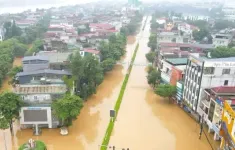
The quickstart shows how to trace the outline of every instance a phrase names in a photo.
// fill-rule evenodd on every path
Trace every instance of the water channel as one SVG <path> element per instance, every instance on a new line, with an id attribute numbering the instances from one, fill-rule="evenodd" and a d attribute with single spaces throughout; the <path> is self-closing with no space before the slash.
<path id="1" fill-rule="evenodd" d="M 130 150 L 199 150 L 206 150 L 211 149 L 204 136 L 200 141 L 198 138 L 199 126 L 177 106 L 170 104 L 154 94 L 152 90 L 148 85 L 146 79 L 146 66 L 140 65 L 135 65 L 132 70 L 124 97 L 118 116 L 111 139 L 110 145 L 114 145 L 118 148 L 130 148 Z M 98 150 L 104 136 L 109 120 L 109 110 L 112 109 L 118 96 L 122 82 L 132 55 L 136 44 L 139 40 L 140 45 L 135 62 L 135 64 L 146 64 L 145 54 L 149 51 L 147 45 L 149 34 L 150 24 L 149 26 L 150 19 L 149 17 L 145 30 L 136 35 L 136 37 L 128 37 L 127 52 L 125 57 L 120 61 L 124 65 L 116 65 L 114 69 L 106 75 L 104 81 L 97 90 L 97 94 L 91 96 L 87 102 L 85 102 L 84 107 L 77 119 L 69 129 L 69 136 L 61 136 L 59 133 L 59 129 L 43 129 L 41 136 L 33 136 L 32 129 L 27 129 L 21 130 L 16 124 L 14 128 L 15 136 L 11 137 L 9 130 L 0 131 L 0 150 L 5 150 L 5 142 L 8 150 L 15 150 L 22 144 L 26 142 L 31 138 L 35 140 L 41 140 L 45 142 L 49 150 Z"/>

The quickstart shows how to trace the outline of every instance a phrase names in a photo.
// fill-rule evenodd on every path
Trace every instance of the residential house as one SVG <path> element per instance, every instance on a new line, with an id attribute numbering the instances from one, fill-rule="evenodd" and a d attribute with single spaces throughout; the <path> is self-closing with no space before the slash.
<path id="1" fill-rule="evenodd" d="M 45 57 L 39 56 L 34 56 L 30 57 L 23 58 L 23 72 L 17 73 L 16 76 L 17 83 L 13 91 L 21 96 L 23 100 L 24 104 L 20 111 L 20 123 L 21 127 L 25 127 L 25 128 L 34 126 L 38 129 L 38 126 L 52 128 L 56 128 L 59 124 L 58 119 L 52 114 L 51 105 L 52 101 L 58 99 L 66 93 L 67 89 L 65 84 L 62 79 L 63 76 L 71 76 L 70 72 L 62 70 L 54 70 L 48 69 L 49 66 L 48 59 L 41 59 Z M 26 66 L 31 65 L 30 68 Z M 34 69 L 30 69 L 33 67 L 34 65 Z M 46 66 L 48 67 L 43 67 Z"/>
<path id="2" fill-rule="evenodd" d="M 208 132 L 213 132 L 214 134 L 214 140 L 218 140 L 221 138 L 220 135 L 219 131 L 221 127 L 222 114 L 223 110 L 223 106 L 225 102 L 225 101 L 231 105 L 231 107 L 235 108 L 235 87 L 225 86 L 221 86 L 217 87 L 214 87 L 206 89 L 203 91 L 204 93 L 201 101 L 199 107 L 203 113 L 204 118 L 203 118 L 208 126 Z"/>
<path id="3" fill-rule="evenodd" d="M 49 61 L 49 68 L 55 70 L 64 70 L 69 68 L 67 68 L 68 62 L 68 57 L 73 53 L 71 52 L 59 52 L 55 50 L 53 51 L 39 51 L 41 52 L 37 53 L 37 56 L 43 57 L 47 57 Z"/>
<path id="4" fill-rule="evenodd" d="M 178 102 L 182 101 L 183 89 L 183 83 L 184 71 L 186 67 L 187 62 L 187 58 L 167 58 L 163 60 L 162 59 L 162 64 L 160 69 L 161 73 L 161 78 L 163 83 L 169 84 L 173 85 L 177 87 L 177 93 L 176 98 L 177 102 Z"/>
<path id="5" fill-rule="evenodd" d="M 221 124 L 220 132 L 220 136 L 222 136 L 221 145 L 220 144 L 220 149 L 231 150 L 235 149 L 235 141 L 234 137 L 235 133 L 235 121 L 234 123 L 235 113 L 234 108 L 232 108 L 225 100 L 223 107 L 222 119 Z"/>
<path id="6" fill-rule="evenodd" d="M 188 59 L 188 60 L 185 73 L 185 76 L 183 98 L 185 102 L 189 104 L 191 109 L 195 111 L 201 115 L 203 114 L 202 110 L 198 107 L 202 99 L 205 95 L 203 94 L 204 89 L 213 87 L 222 86 L 235 86 L 234 76 L 235 74 L 235 57 L 223 58 L 211 59 L 204 57 L 194 56 L 191 54 Z"/>
<path id="7" fill-rule="evenodd" d="M 235 21 L 235 5 L 230 3 L 229 5 L 224 5 L 223 9 L 222 7 L 222 12 L 224 13 L 225 19 L 226 19 L 230 21 Z"/>
<path id="8" fill-rule="evenodd" d="M 35 20 L 20 20 L 15 22 L 18 27 L 22 29 L 28 28 L 29 27 L 37 23 L 36 22 Z"/>
<path id="9" fill-rule="evenodd" d="M 171 43 L 190 43 L 191 39 L 191 36 L 189 35 L 182 35 L 178 32 L 161 32 L 157 34 L 157 40 L 159 43 L 164 42 L 169 43 L 173 42 Z"/>
<path id="10" fill-rule="evenodd" d="M 232 41 L 233 36 L 230 34 L 225 34 L 219 33 L 221 34 L 216 34 L 214 38 L 213 39 L 213 43 L 214 47 L 224 46 L 228 46 Z"/>
<path id="11" fill-rule="evenodd" d="M 94 23 L 92 23 L 88 26 L 90 27 L 90 31 L 93 32 L 107 30 L 112 30 L 110 31 L 115 30 L 115 27 L 109 24 Z"/>
<path id="12" fill-rule="evenodd" d="M 92 55 L 96 57 L 99 62 L 101 58 L 100 55 L 101 57 L 100 52 L 100 51 L 96 49 L 88 48 L 82 48 L 84 49 L 80 50 L 80 55 L 83 57 L 87 55 Z"/>

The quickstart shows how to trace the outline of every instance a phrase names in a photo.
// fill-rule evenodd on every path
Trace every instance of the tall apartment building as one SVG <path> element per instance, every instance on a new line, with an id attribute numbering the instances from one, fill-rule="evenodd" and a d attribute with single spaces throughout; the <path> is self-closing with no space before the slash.
<path id="1" fill-rule="evenodd" d="M 205 88 L 208 88 L 222 86 L 235 86 L 235 57 L 226 58 L 210 59 L 203 57 L 199 57 L 191 55 L 190 54 L 187 64 L 185 74 L 185 76 L 183 98 L 189 105 L 192 110 L 197 111 L 200 115 L 204 112 L 199 111 L 202 109 L 198 109 L 202 97 L 205 97 L 204 92 L 203 92 Z"/>

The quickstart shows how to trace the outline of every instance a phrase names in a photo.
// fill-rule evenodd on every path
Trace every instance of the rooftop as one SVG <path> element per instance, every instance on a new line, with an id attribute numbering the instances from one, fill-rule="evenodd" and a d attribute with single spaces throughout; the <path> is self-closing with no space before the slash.
<path id="1" fill-rule="evenodd" d="M 41 51 L 36 55 L 39 56 L 44 56 L 49 58 L 49 62 L 52 63 L 62 63 L 66 61 L 67 61 L 67 60 L 69 56 L 72 52 L 58 53 L 60 52 L 54 51 Z"/>
<path id="2" fill-rule="evenodd" d="M 99 23 L 92 23 L 88 26 L 91 27 L 93 27 L 103 29 L 110 29 L 114 27 L 115 26 L 109 25 L 111 24 Z"/>
<path id="3" fill-rule="evenodd" d="M 20 72 L 16 74 L 17 77 L 31 75 L 40 74 L 44 74 L 42 73 L 47 74 L 51 74 L 66 75 L 71 75 L 71 73 L 67 71 L 61 70 L 57 70 L 46 69 L 42 70 L 31 71 L 25 72 Z"/>
<path id="4" fill-rule="evenodd" d="M 94 54 L 98 55 L 100 52 L 101 51 L 94 49 L 90 48 L 86 48 L 82 50 L 86 51 L 85 52 Z"/>
<path id="5" fill-rule="evenodd" d="M 14 92 L 18 94 L 41 94 L 45 93 L 52 94 L 65 93 L 67 89 L 66 86 L 67 85 L 51 84 L 49 85 L 18 85 L 14 88 Z"/>
<path id="6" fill-rule="evenodd" d="M 48 57 L 44 56 L 28 56 L 24 57 L 22 61 L 26 61 L 35 60 L 49 60 Z"/>
<path id="7" fill-rule="evenodd" d="M 235 96 L 235 87 L 233 86 L 219 86 L 221 87 L 217 87 L 211 88 L 211 91 L 215 93 L 224 94 L 229 94 L 233 93 Z"/>
<path id="8" fill-rule="evenodd" d="M 187 63 L 187 58 L 169 58 L 167 59 L 166 60 L 166 61 L 173 65 L 186 65 Z"/>

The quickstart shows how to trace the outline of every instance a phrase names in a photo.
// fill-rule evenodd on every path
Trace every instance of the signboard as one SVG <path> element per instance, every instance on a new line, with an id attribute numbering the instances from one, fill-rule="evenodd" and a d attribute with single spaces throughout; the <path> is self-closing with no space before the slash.
<path id="1" fill-rule="evenodd" d="M 115 117 L 115 110 L 110 110 L 110 117 Z"/>
<path id="2" fill-rule="evenodd" d="M 232 119 L 230 115 L 226 110 L 224 113 L 224 117 L 226 117 L 228 121 L 228 124 L 230 124 Z"/>
<path id="3" fill-rule="evenodd" d="M 205 67 L 222 67 L 227 68 L 225 67 L 231 68 L 235 67 L 235 62 L 206 62 L 205 65 Z"/>

